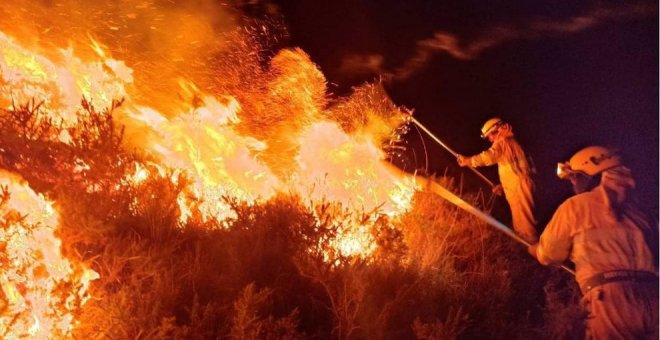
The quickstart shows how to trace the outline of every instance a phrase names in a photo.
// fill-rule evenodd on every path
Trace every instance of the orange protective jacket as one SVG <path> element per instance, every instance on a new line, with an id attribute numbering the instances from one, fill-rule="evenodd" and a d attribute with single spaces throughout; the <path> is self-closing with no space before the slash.
<path id="1" fill-rule="evenodd" d="M 538 239 L 538 234 L 536 228 L 537 223 L 534 212 L 535 208 L 534 195 L 535 187 L 531 177 L 534 173 L 534 169 L 530 160 L 520 145 L 515 139 L 510 125 L 501 126 L 498 137 L 488 149 L 467 159 L 468 164 L 473 167 L 489 166 L 497 164 L 500 181 L 511 210 L 514 231 L 520 236 L 531 243 L 535 243 Z"/>
<path id="2" fill-rule="evenodd" d="M 657 260 L 658 238 L 657 226 L 648 221 L 647 217 L 633 204 L 629 202 L 628 188 L 634 185 L 629 170 L 624 167 L 620 167 L 606 171 L 602 176 L 601 184 L 591 191 L 573 196 L 559 206 L 541 236 L 537 252 L 537 258 L 543 264 L 559 264 L 569 258 L 576 266 L 576 279 L 581 286 L 589 277 L 602 272 L 616 270 L 631 270 L 658 273 Z"/>
<path id="3" fill-rule="evenodd" d="M 629 199 L 628 189 L 635 187 L 628 168 L 620 167 L 603 172 L 600 185 L 591 191 L 579 194 L 565 201 L 557 210 L 541 236 L 536 255 L 541 264 L 559 264 L 569 259 L 575 263 L 577 281 L 584 293 L 582 303 L 587 313 L 587 339 L 658 339 L 658 262 L 658 223 L 650 221 Z M 594 283 L 589 279 L 606 274 L 631 273 L 655 273 L 656 279 L 642 281 L 624 280 L 593 286 L 586 283 Z"/>

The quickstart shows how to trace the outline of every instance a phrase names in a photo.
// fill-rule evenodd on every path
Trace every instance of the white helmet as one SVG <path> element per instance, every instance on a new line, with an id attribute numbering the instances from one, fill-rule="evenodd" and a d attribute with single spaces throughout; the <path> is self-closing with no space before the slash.
<path id="1" fill-rule="evenodd" d="M 481 129 L 481 138 L 485 139 L 489 136 L 488 135 L 496 131 L 497 128 L 505 123 L 501 118 L 495 117 L 486 121 L 483 125 Z"/>
<path id="2" fill-rule="evenodd" d="M 581 173 L 588 176 L 593 176 L 617 166 L 622 165 L 622 162 L 620 157 L 615 150 L 601 146 L 589 146 L 579 151 L 571 157 L 568 162 L 558 164 L 557 174 L 561 179 L 565 179 L 568 175 L 576 173 Z"/>

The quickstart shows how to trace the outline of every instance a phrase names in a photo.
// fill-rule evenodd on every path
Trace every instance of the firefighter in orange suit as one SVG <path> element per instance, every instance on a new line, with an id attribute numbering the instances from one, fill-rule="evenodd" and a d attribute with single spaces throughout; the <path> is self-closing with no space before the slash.
<path id="1" fill-rule="evenodd" d="M 500 181 L 506 199 L 510 207 L 514 231 L 522 238 L 531 243 L 538 242 L 537 223 L 534 212 L 535 208 L 534 195 L 534 184 L 531 177 L 534 171 L 531 161 L 523 150 L 519 143 L 515 140 L 511 125 L 498 118 L 492 118 L 485 122 L 481 130 L 481 137 L 493 143 L 490 148 L 476 155 L 469 157 L 458 155 L 457 160 L 460 166 L 482 167 L 497 164 Z"/>
<path id="2" fill-rule="evenodd" d="M 587 339 L 658 339 L 658 225 L 642 213 L 631 198 L 631 191 L 636 185 L 629 169 L 624 166 L 616 152 L 605 147 L 593 146 L 579 151 L 566 163 L 558 165 L 558 173 L 561 178 L 570 180 L 576 194 L 560 205 L 542 234 L 539 243 L 531 246 L 528 251 L 544 265 L 559 264 L 570 258 L 576 265 L 576 278 L 583 294 L 583 304 L 587 313 Z"/>

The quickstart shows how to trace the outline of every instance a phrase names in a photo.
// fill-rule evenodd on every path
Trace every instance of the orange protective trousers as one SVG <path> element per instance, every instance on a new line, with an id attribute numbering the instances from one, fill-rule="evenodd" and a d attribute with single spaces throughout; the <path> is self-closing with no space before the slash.
<path id="1" fill-rule="evenodd" d="M 500 137 L 492 144 L 490 148 L 478 154 L 468 158 L 468 163 L 473 167 L 479 167 L 497 164 L 499 177 L 504 191 L 505 197 L 510 207 L 514 232 L 530 243 L 536 243 L 538 239 L 538 233 L 536 227 L 534 196 L 535 188 L 531 176 L 534 171 L 527 156 L 520 145 L 515 139 L 510 129 L 505 129 L 500 133 Z"/>

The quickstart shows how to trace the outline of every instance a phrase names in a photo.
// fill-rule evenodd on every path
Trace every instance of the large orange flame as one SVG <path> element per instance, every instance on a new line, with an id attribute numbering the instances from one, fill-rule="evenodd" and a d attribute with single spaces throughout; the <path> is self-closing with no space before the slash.
<path id="1" fill-rule="evenodd" d="M 79 109 L 79 104 L 82 98 L 86 98 L 99 107 L 109 107 L 113 99 L 122 98 L 125 94 L 124 86 L 132 81 L 131 70 L 119 62 L 109 58 L 92 62 L 84 62 L 79 58 L 75 56 L 71 48 L 58 50 L 60 59 L 58 63 L 32 50 L 27 49 L 5 34 L 0 31 L 0 68 L 2 72 L 0 86 L 0 104 L 4 107 L 14 104 L 21 104 L 33 99 L 44 102 L 44 109 L 54 117 L 69 122 L 75 118 L 75 114 Z"/>
<path id="2" fill-rule="evenodd" d="M 30 98 L 43 101 L 45 111 L 73 125 L 72 113 L 78 106 L 74 104 L 82 96 L 99 105 L 109 105 L 112 98 L 127 98 L 120 120 L 126 125 L 129 141 L 158 157 L 166 167 L 183 170 L 194 179 L 191 191 L 206 203 L 201 207 L 204 218 L 222 219 L 233 215 L 229 208 L 220 202 L 223 195 L 249 202 L 268 198 L 279 191 L 300 193 L 314 203 L 323 200 L 339 202 L 349 209 L 370 211 L 378 208 L 392 217 L 407 211 L 414 188 L 413 182 L 398 177 L 382 164 L 385 154 L 365 129 L 349 135 L 336 123 L 323 117 L 323 107 L 305 85 L 295 83 L 305 80 L 308 72 L 318 73 L 311 63 L 299 63 L 308 59 L 301 50 L 284 51 L 284 57 L 277 58 L 277 80 L 266 83 L 272 87 L 267 92 L 269 99 L 285 97 L 288 106 L 290 102 L 307 103 L 297 108 L 307 113 L 300 121 L 275 129 L 271 126 L 258 127 L 272 132 L 265 134 L 255 131 L 252 135 L 263 136 L 269 140 L 260 140 L 239 129 L 242 104 L 232 95 L 214 96 L 199 91 L 192 81 L 182 81 L 182 97 L 189 100 L 172 100 L 172 105 L 179 107 L 179 115 L 169 117 L 155 109 L 133 101 L 125 89 L 131 80 L 132 70 L 122 63 L 110 58 L 84 62 L 73 55 L 73 50 L 63 50 L 60 64 L 24 48 L 3 33 L 0 37 L 3 91 L 0 95 L 5 105 Z M 101 59 L 106 55 L 98 43 L 94 41 L 90 44 Z M 271 102 L 273 111 L 283 112 L 287 107 Z M 270 162 L 262 153 L 277 160 Z M 277 146 L 271 147 L 268 143 L 271 139 Z M 286 175 L 282 175 L 281 167 L 286 167 Z"/>
<path id="3" fill-rule="evenodd" d="M 384 137 L 405 121 L 403 111 L 392 105 L 382 105 L 389 116 L 380 117 L 366 100 L 355 97 L 337 105 L 332 106 L 323 74 L 301 49 L 283 49 L 269 59 L 267 68 L 255 61 L 253 51 L 241 52 L 238 62 L 225 67 L 227 72 L 201 76 L 200 67 L 211 58 L 208 53 L 202 53 L 206 60 L 196 59 L 181 46 L 177 36 L 159 35 L 162 43 L 154 50 L 135 55 L 154 57 L 146 62 L 134 56 L 123 61 L 113 58 L 112 54 L 130 55 L 122 41 L 140 40 L 134 36 L 153 37 L 156 25 L 143 31 L 131 29 L 135 15 L 145 15 L 149 10 L 139 6 L 134 12 L 124 13 L 116 20 L 122 24 L 110 25 L 110 31 L 99 31 L 86 20 L 80 24 L 101 38 L 95 39 L 73 35 L 68 47 L 53 53 L 34 42 L 24 44 L 0 31 L 0 106 L 30 100 L 42 101 L 45 112 L 67 124 L 75 124 L 74 115 L 83 96 L 98 108 L 109 107 L 114 99 L 126 99 L 114 116 L 126 129 L 126 142 L 158 159 L 158 164 L 136 166 L 135 173 L 125 179 L 124 185 L 137 185 L 150 176 L 163 176 L 165 168 L 183 172 L 192 180 L 187 195 L 179 197 L 181 224 L 186 223 L 193 209 L 199 209 L 203 218 L 221 220 L 233 216 L 231 209 L 221 198 L 226 196 L 250 203 L 265 200 L 280 192 L 297 194 L 312 206 L 321 202 L 335 202 L 353 212 L 376 211 L 395 218 L 407 211 L 416 188 L 415 181 L 390 170 L 385 161 L 386 155 L 380 145 Z M 375 247 L 364 222 L 357 219 L 342 234 L 336 246 L 345 255 L 368 255 Z M 182 35 L 201 38 L 199 32 L 218 29 L 217 25 L 205 25 L 181 26 Z M 164 77 L 175 75 L 177 91 L 172 92 L 171 81 L 153 77 L 154 64 L 163 69 Z M 168 81 L 168 90 L 159 95 L 148 82 Z M 197 72 L 174 72 L 183 63 Z M 190 196 L 202 200 L 201 206 L 191 207 Z M 222 51 L 222 44 L 213 44 L 213 52 Z M 209 79 L 217 79 L 218 86 L 209 86 Z M 195 40 L 203 46 L 210 46 L 207 40 Z M 388 101 L 382 94 L 375 100 Z M 118 38 L 112 39 L 112 32 L 117 32 Z M 62 142 L 67 142 L 67 136 L 61 136 Z M 166 57 L 156 61 L 158 54 Z"/>
<path id="4" fill-rule="evenodd" d="M 58 217 L 50 202 L 36 194 L 17 177 L 5 172 L 0 172 L 0 185 L 6 190 L 3 202 L 0 206 L 0 260 L 2 264 L 2 271 L 0 275 L 0 336 L 5 339 L 20 338 L 36 338 L 40 339 L 69 336 L 75 324 L 74 314 L 88 299 L 87 289 L 90 281 L 97 278 L 97 274 L 81 264 L 74 264 L 62 256 L 60 249 L 60 240 L 55 237 L 54 230 L 58 224 Z"/>
<path id="5" fill-rule="evenodd" d="M 82 98 L 100 110 L 112 106 L 115 100 L 124 99 L 112 118 L 125 127 L 125 144 L 149 155 L 156 162 L 134 163 L 134 170 L 116 185 L 138 188 L 150 178 L 167 179 L 175 185 L 183 173 L 191 183 L 177 199 L 181 226 L 194 216 L 221 222 L 235 215 L 224 196 L 251 204 L 267 200 L 279 192 L 297 194 L 312 210 L 328 201 L 339 207 L 335 223 L 343 226 L 325 254 L 330 262 L 338 255 L 367 257 L 377 248 L 372 231 L 380 213 L 394 219 L 408 211 L 416 188 L 415 180 L 391 169 L 381 145 L 405 120 L 406 111 L 395 106 L 377 86 L 365 85 L 348 98 L 332 98 L 322 72 L 301 49 L 283 49 L 265 61 L 242 30 L 233 31 L 235 16 L 218 9 L 214 1 L 200 1 L 198 7 L 179 4 L 168 7 L 153 1 L 121 0 L 118 6 L 72 0 L 23 2 L 11 0 L 0 6 L 0 14 L 11 19 L 0 23 L 0 106 L 5 107 L 36 101 L 45 115 L 66 127 L 76 125 Z M 70 335 L 75 324 L 74 312 L 87 300 L 87 286 L 97 273 L 60 256 L 60 241 L 52 234 L 58 219 L 50 204 L 10 174 L 1 174 L 0 184 L 8 186 L 12 198 L 2 206 L 0 248 L 3 270 L 0 280 L 2 291 L 0 334 L 6 337 L 64 337 Z M 81 160 L 74 171 L 93 170 Z M 71 138 L 64 129 L 59 141 L 70 144 Z M 260 34 L 268 35 L 268 29 L 262 25 Z M 365 219 L 363 212 L 375 214 Z"/>

